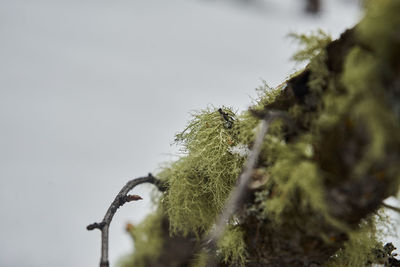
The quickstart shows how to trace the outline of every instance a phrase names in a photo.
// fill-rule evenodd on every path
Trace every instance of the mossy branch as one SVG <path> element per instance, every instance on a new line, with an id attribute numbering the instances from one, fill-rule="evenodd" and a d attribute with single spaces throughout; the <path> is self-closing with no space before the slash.
<path id="1" fill-rule="evenodd" d="M 399 39 L 394 30 L 399 28 L 400 1 L 396 0 L 372 0 L 364 18 L 356 27 L 343 33 L 339 39 L 332 42 L 322 34 L 310 38 L 302 35 L 298 36 L 307 45 L 295 58 L 299 60 L 311 60 L 304 71 L 296 73 L 274 90 L 266 86 L 262 87 L 263 94 L 249 111 L 239 116 L 229 108 L 209 109 L 198 112 L 185 130 L 176 139 L 183 147 L 184 156 L 157 175 L 168 184 L 168 189 L 161 198 L 159 208 L 162 215 L 144 231 L 140 229 L 133 235 L 137 242 L 133 260 L 129 267 L 194 266 L 225 266 L 368 266 L 372 263 L 393 263 L 392 252 L 385 249 L 378 241 L 375 215 L 386 198 L 397 193 L 400 183 L 399 169 L 400 151 L 400 91 L 399 74 L 400 66 Z M 264 125 L 269 110 L 282 111 L 282 119 L 259 127 L 260 119 Z M 246 187 L 248 178 L 259 183 L 250 190 Z M 154 238 L 154 224 L 160 228 L 159 239 Z M 259 139 L 263 140 L 261 148 L 257 143 Z M 163 242 L 161 250 L 158 242 L 161 238 Z M 92 227 L 102 228 L 101 222 Z M 138 235 L 146 237 L 139 241 Z"/>
<path id="2" fill-rule="evenodd" d="M 112 220 L 118 208 L 124 205 L 126 202 L 135 201 L 142 199 L 140 196 L 134 195 L 127 195 L 131 190 L 139 184 L 148 183 L 154 184 L 160 191 L 165 191 L 165 187 L 161 181 L 157 179 L 150 173 L 145 177 L 141 177 L 133 179 L 126 184 L 120 191 L 115 198 L 108 209 L 103 219 L 100 223 L 93 223 L 87 226 L 87 230 L 99 229 L 102 233 L 101 242 L 101 252 L 100 267 L 109 267 L 108 253 L 109 241 L 109 228 Z"/>

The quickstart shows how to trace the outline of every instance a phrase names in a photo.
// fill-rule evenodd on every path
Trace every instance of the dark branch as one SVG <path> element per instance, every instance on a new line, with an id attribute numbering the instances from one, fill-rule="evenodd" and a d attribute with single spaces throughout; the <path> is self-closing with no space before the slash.
<path id="1" fill-rule="evenodd" d="M 392 206 L 383 202 L 382 201 L 382 205 L 386 208 L 390 209 L 399 213 L 400 213 L 400 208 Z"/>
<path id="2" fill-rule="evenodd" d="M 87 230 L 101 229 L 99 230 L 101 230 L 105 224 L 104 222 L 98 223 L 94 222 L 96 223 L 93 223 L 87 226 Z"/>
<path id="3" fill-rule="evenodd" d="M 157 179 L 150 173 L 147 175 L 149 176 L 137 178 L 130 181 L 122 188 L 113 201 L 107 211 L 103 219 L 100 223 L 94 223 L 87 226 L 87 230 L 92 230 L 97 229 L 101 230 L 102 234 L 101 242 L 102 246 L 101 251 L 101 256 L 100 267 L 109 267 L 108 254 L 108 234 L 110 225 L 113 218 L 118 208 L 119 208 L 127 202 L 136 201 L 142 199 L 139 195 L 127 195 L 131 190 L 139 184 L 148 183 L 154 184 L 161 192 L 165 191 L 166 187 L 161 181 Z"/>

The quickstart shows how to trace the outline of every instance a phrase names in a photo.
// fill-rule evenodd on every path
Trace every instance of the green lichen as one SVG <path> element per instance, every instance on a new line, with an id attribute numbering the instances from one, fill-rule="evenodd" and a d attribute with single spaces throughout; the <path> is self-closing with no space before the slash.
<path id="1" fill-rule="evenodd" d="M 367 48 L 373 50 L 379 68 L 376 71 L 385 78 L 392 78 L 398 74 L 398 70 L 400 54 L 400 40 L 397 29 L 400 27 L 400 18 L 399 14 L 400 6 L 400 2 L 391 0 L 380 0 L 376 1 L 368 1 L 367 7 L 368 11 L 366 17 L 362 20 L 358 26 L 358 30 L 359 38 L 365 43 Z"/>
<path id="2" fill-rule="evenodd" d="M 201 252 L 196 255 L 195 255 L 193 260 L 192 261 L 190 265 L 190 267 L 205 267 L 207 264 L 208 256 L 205 252 Z"/>
<path id="3" fill-rule="evenodd" d="M 321 52 L 331 41 L 331 37 L 319 28 L 319 30 L 312 32 L 309 34 L 304 34 L 292 33 L 287 36 L 292 38 L 299 43 L 300 49 L 292 56 L 292 60 L 300 62 L 306 61 L 310 61 L 315 59 L 315 57 L 319 56 Z"/>
<path id="4" fill-rule="evenodd" d="M 398 59 L 400 59 L 400 40 L 398 36 L 395 36 L 393 30 L 400 27 L 400 3 L 397 1 L 380 0 L 369 3 L 370 7 L 368 13 L 357 28 L 357 33 L 360 40 L 364 42 L 367 49 L 363 47 L 355 47 L 350 51 L 345 63 L 342 81 L 348 90 L 349 98 L 347 102 L 347 108 L 352 110 L 351 115 L 353 120 L 364 121 L 365 128 L 369 135 L 369 143 L 360 164 L 355 169 L 355 174 L 359 176 L 370 170 L 371 166 L 382 165 L 382 160 L 390 149 L 398 146 L 400 129 L 396 112 L 399 98 L 396 99 L 396 93 L 391 90 L 391 85 L 384 83 L 388 78 L 393 79 L 393 70 L 397 69 L 393 65 L 398 64 Z M 396 172 L 388 168 L 386 172 Z M 396 105 L 393 104 L 393 100 L 395 100 Z M 387 105 L 390 103 L 394 105 Z"/>
<path id="5" fill-rule="evenodd" d="M 173 234 L 180 232 L 185 235 L 191 233 L 200 234 L 208 229 L 214 221 L 216 216 L 221 210 L 241 170 L 244 160 L 243 156 L 231 152 L 231 148 L 238 144 L 238 131 L 240 123 L 232 109 L 224 108 L 222 113 L 213 107 L 193 114 L 193 119 L 188 125 L 185 130 L 176 136 L 176 140 L 182 147 L 183 157 L 166 170 L 168 178 L 168 190 L 163 199 Z"/>
<path id="6" fill-rule="evenodd" d="M 162 212 L 159 210 L 154 213 L 146 217 L 140 224 L 136 226 L 132 226 L 127 229 L 132 237 L 134 242 L 134 252 L 131 256 L 127 256 L 118 264 L 122 267 L 127 267 L 131 266 L 140 267 L 145 267 L 147 261 L 157 257 L 161 253 L 164 243 L 162 236 Z"/>
<path id="7" fill-rule="evenodd" d="M 247 251 L 246 250 L 246 245 L 244 241 L 244 233 L 240 226 L 236 225 L 237 226 L 230 226 L 226 229 L 224 234 L 218 244 L 218 250 L 217 252 L 221 258 L 222 262 L 233 265 L 238 266 L 244 266 L 246 262 Z"/>
<path id="8" fill-rule="evenodd" d="M 325 265 L 327 267 L 344 267 L 349 266 L 360 267 L 369 266 L 377 261 L 377 256 L 375 252 L 377 248 L 382 247 L 382 244 L 378 240 L 377 236 L 376 225 L 372 217 L 361 222 L 360 227 L 356 230 L 349 233 L 349 240 L 345 242 L 342 249 L 341 249 L 334 255 L 331 258 Z"/>
<path id="9" fill-rule="evenodd" d="M 225 231 L 222 237 L 219 241 L 217 245 L 217 256 L 220 262 L 222 262 L 230 266 L 245 266 L 247 254 L 246 245 L 244 241 L 244 233 L 239 225 L 229 225 Z M 207 254 L 203 251 L 194 257 L 194 259 L 191 264 L 191 267 L 206 267 L 208 258 Z"/>
<path id="10" fill-rule="evenodd" d="M 258 129 L 260 121 L 259 118 L 255 117 L 253 113 L 249 111 L 244 111 L 238 118 L 240 121 L 239 129 L 237 138 L 239 144 L 243 144 L 249 147 L 254 140 L 254 139 Z M 256 88 L 257 98 L 253 99 L 253 102 L 251 106 L 251 110 L 255 112 L 264 110 L 266 106 L 274 102 L 281 92 L 285 86 L 285 82 L 275 88 L 270 87 L 264 80 L 262 85 Z"/>
<path id="11" fill-rule="evenodd" d="M 311 72 L 310 78 L 308 82 L 308 85 L 312 92 L 319 94 L 321 94 L 323 89 L 327 84 L 327 78 L 329 74 L 329 71 L 325 63 L 327 57 L 325 49 L 327 45 L 331 42 L 331 37 L 320 29 L 319 30 L 308 35 L 304 34 L 297 34 L 293 33 L 288 35 L 298 41 L 302 48 L 298 51 L 292 56 L 292 60 L 299 62 L 307 61 L 309 63 L 307 67 Z"/>

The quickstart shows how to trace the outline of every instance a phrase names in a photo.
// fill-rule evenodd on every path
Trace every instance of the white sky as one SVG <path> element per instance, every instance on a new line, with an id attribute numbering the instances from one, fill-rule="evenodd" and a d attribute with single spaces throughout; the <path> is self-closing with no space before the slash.
<path id="1" fill-rule="evenodd" d="M 272 85 L 281 83 L 296 67 L 289 59 L 296 47 L 286 36 L 290 31 L 303 32 L 321 28 L 335 36 L 359 20 L 359 10 L 355 2 L 342 0 L 326 0 L 323 13 L 317 17 L 306 17 L 302 12 L 301 0 L 249 0 L 246 5 L 237 0 L 145 0 L 85 1 L 69 0 L 0 0 L 0 235 L 0 267 L 97 266 L 99 261 L 100 233 L 86 231 L 86 225 L 100 220 L 116 193 L 129 179 L 155 171 L 161 163 L 174 158 L 178 149 L 170 146 L 175 133 L 184 128 L 190 111 L 211 105 L 236 107 L 240 110 L 247 108 L 262 78 Z M 122 255 L 132 250 L 132 242 L 123 229 L 126 222 L 138 223 L 149 210 L 149 187 L 143 186 L 133 192 L 142 196 L 145 200 L 126 205 L 119 210 L 111 227 L 110 262 L 115 263 Z"/>

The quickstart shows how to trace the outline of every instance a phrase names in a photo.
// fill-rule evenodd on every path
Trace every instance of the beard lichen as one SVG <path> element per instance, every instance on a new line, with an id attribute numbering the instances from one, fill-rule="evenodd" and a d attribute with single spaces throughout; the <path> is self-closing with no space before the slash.
<path id="1" fill-rule="evenodd" d="M 342 248 L 334 255 L 333 255 L 325 265 L 327 267 L 343 267 L 347 266 L 358 267 L 371 266 L 372 264 L 377 262 L 377 256 L 375 252 L 382 244 L 378 240 L 375 220 L 372 216 L 362 221 L 357 229 L 348 233 L 349 238 L 344 244 Z"/>
<path id="2" fill-rule="evenodd" d="M 231 148 L 238 144 L 238 133 L 240 126 L 240 122 L 233 111 L 227 108 L 219 109 L 206 109 L 196 113 L 184 131 L 176 135 L 176 141 L 183 146 L 182 151 L 185 155 L 168 169 L 168 177 L 167 182 L 168 190 L 162 200 L 171 225 L 171 232 L 187 234 L 193 233 L 199 236 L 211 226 L 216 216 L 221 210 L 241 170 L 244 160 L 243 156 L 231 152 Z"/>
<path id="3" fill-rule="evenodd" d="M 217 256 L 219 256 L 221 261 L 229 265 L 230 264 L 234 263 L 238 266 L 245 266 L 247 253 L 246 249 L 246 245 L 244 239 L 244 233 L 242 229 L 241 229 L 239 225 L 230 225 L 225 231 L 221 239 L 218 244 Z"/>

